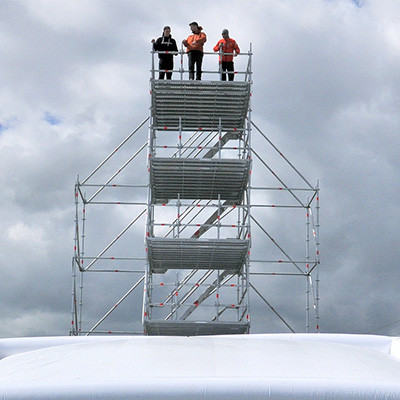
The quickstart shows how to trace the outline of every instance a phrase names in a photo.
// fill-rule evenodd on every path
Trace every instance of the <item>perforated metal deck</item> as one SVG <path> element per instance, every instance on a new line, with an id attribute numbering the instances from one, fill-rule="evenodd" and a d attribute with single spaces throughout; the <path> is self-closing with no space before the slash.
<path id="1" fill-rule="evenodd" d="M 207 335 L 230 334 L 241 334 L 248 333 L 249 327 L 249 323 L 237 322 L 227 322 L 217 321 L 213 322 L 207 321 L 198 321 L 194 322 L 188 321 L 175 321 L 153 320 L 151 321 L 145 321 L 145 330 L 147 335 L 179 336 L 192 336 Z"/>
<path id="2" fill-rule="evenodd" d="M 177 130 L 179 126 L 179 117 L 181 117 L 181 130 L 209 130 L 218 131 L 221 117 L 222 130 L 239 129 L 243 127 L 249 104 L 250 90 L 250 82 L 194 81 L 153 80 L 151 84 L 153 125 L 154 129 L 172 129 Z"/>
<path id="3" fill-rule="evenodd" d="M 249 241 L 241 239 L 183 239 L 147 237 L 148 257 L 151 271 L 155 273 L 163 273 L 170 269 L 222 269 L 237 272 L 243 265 L 248 251 Z"/>
<path id="4" fill-rule="evenodd" d="M 222 200 L 230 200 L 234 202 L 241 202 L 248 179 L 250 164 L 250 160 L 230 159 L 206 159 L 172 158 L 153 158 L 150 163 L 151 172 L 150 181 L 152 189 L 152 201 L 155 203 L 165 202 L 165 199 L 178 199 L 178 193 L 181 199 L 218 199 L 219 194 Z"/>

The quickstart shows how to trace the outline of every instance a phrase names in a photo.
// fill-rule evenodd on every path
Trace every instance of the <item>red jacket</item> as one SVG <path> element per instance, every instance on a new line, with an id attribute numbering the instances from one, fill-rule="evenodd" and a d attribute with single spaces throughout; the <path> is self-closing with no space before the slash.
<path id="1" fill-rule="evenodd" d="M 202 27 L 199 27 L 199 32 L 195 34 L 190 35 L 187 39 L 187 40 L 183 42 L 184 46 L 187 47 L 187 51 L 195 50 L 203 52 L 204 43 L 207 41 L 206 33 L 202 32 Z"/>
<path id="2" fill-rule="evenodd" d="M 220 48 L 221 46 L 222 48 L 222 52 L 225 53 L 234 53 L 239 54 L 240 52 L 239 46 L 237 45 L 236 41 L 228 37 L 226 40 L 224 38 L 220 39 L 214 48 L 214 52 L 218 52 Z M 223 55 L 222 57 L 222 61 L 233 61 L 233 55 Z"/>

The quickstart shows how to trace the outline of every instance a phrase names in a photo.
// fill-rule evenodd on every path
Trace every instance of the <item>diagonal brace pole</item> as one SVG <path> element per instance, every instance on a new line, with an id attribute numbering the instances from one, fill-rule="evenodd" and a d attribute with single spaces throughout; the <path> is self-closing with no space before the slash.
<path id="1" fill-rule="evenodd" d="M 261 294 L 254 286 L 254 285 L 249 282 L 248 282 L 250 286 L 259 296 L 268 306 L 275 314 L 289 329 L 292 333 L 296 333 L 295 332 L 283 318 L 274 308 Z"/>
<path id="2" fill-rule="evenodd" d="M 144 280 L 145 276 L 146 275 L 143 275 L 122 297 L 103 317 L 87 332 L 86 336 L 90 335 L 112 312 L 122 303 L 137 286 Z"/>
<path id="3" fill-rule="evenodd" d="M 93 171 L 87 178 L 86 177 L 82 183 L 81 182 L 82 185 L 86 183 L 102 166 L 119 150 L 135 133 L 149 120 L 149 117 L 147 117 L 128 137 L 121 142 L 119 146 L 111 153 L 106 158 L 106 159 L 101 162 Z"/>
<path id="4" fill-rule="evenodd" d="M 253 216 L 250 216 L 250 217 L 258 226 L 266 235 L 288 259 L 301 273 L 304 277 L 306 275 L 296 263 L 296 262 L 292 260 L 288 254 L 284 251 L 282 247 L 281 248 L 272 237 L 260 224 Z"/>
<path id="5" fill-rule="evenodd" d="M 145 142 L 125 163 L 121 168 L 117 171 L 107 180 L 105 184 L 100 187 L 92 196 L 88 201 L 87 199 L 87 203 L 90 203 L 106 186 L 134 159 L 147 145 L 149 143 Z"/>
<path id="6" fill-rule="evenodd" d="M 119 235 L 118 235 L 100 252 L 98 256 L 94 258 L 94 260 L 83 270 L 85 271 L 89 270 L 89 269 L 109 248 L 113 246 L 113 244 L 130 228 L 146 211 L 146 209 L 145 209 L 133 220 L 121 231 Z"/>
<path id="7" fill-rule="evenodd" d="M 252 151 L 256 156 L 262 163 L 275 177 L 290 193 L 297 201 L 301 206 L 306 207 L 306 205 L 294 194 L 292 190 L 289 189 L 289 188 L 277 175 L 265 162 L 257 153 L 253 148 Z"/>
<path id="8" fill-rule="evenodd" d="M 264 138 L 277 152 L 288 164 L 300 177 L 311 189 L 315 189 L 314 188 L 305 178 L 294 166 L 283 154 L 268 138 L 255 124 L 253 121 L 251 123 L 256 129 Z"/>

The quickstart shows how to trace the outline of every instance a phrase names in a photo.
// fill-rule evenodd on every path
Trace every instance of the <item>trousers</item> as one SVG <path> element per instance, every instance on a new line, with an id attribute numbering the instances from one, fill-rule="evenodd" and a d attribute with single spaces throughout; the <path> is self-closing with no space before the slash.
<path id="1" fill-rule="evenodd" d="M 233 81 L 234 79 L 234 72 L 233 74 L 234 68 L 234 62 L 232 61 L 222 61 L 221 64 L 221 68 L 222 72 L 221 75 L 221 79 L 222 81 L 226 81 L 226 71 L 228 71 L 228 77 L 229 81 Z"/>
<path id="2" fill-rule="evenodd" d="M 192 50 L 188 52 L 189 62 L 188 61 L 189 67 L 189 79 L 194 79 L 194 74 L 195 68 L 196 66 L 196 80 L 201 80 L 202 70 L 202 68 L 203 52 L 195 50 Z"/>
<path id="3" fill-rule="evenodd" d="M 170 58 L 160 58 L 159 63 L 159 69 L 161 70 L 165 70 L 172 71 L 173 69 L 173 59 L 172 57 Z M 171 79 L 172 77 L 172 72 L 168 72 L 160 71 L 159 74 L 159 79 L 164 79 L 165 76 L 165 74 L 167 79 Z"/>

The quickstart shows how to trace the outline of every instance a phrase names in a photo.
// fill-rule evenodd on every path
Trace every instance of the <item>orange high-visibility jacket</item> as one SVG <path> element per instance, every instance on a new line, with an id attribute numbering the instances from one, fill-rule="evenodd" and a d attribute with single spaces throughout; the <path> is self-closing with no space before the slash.
<path id="1" fill-rule="evenodd" d="M 203 32 L 201 32 L 201 27 L 199 27 L 199 33 L 195 34 L 189 36 L 184 44 L 187 48 L 188 52 L 192 50 L 203 51 L 204 44 L 207 40 L 206 34 Z M 192 43 L 196 42 L 195 43 L 195 44 Z"/>
<path id="2" fill-rule="evenodd" d="M 218 52 L 221 46 L 222 46 L 222 52 L 225 53 L 234 53 L 239 54 L 240 52 L 239 46 L 237 45 L 236 41 L 228 37 L 226 40 L 224 38 L 220 39 L 214 48 L 214 52 Z M 219 61 L 233 61 L 233 55 L 223 55 L 221 60 Z"/>

